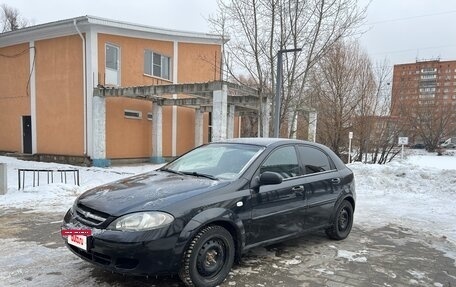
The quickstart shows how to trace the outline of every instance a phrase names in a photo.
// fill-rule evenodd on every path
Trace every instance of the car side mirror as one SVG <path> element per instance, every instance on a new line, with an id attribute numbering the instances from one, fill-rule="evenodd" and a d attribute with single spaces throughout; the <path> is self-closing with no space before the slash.
<path id="1" fill-rule="evenodd" d="M 283 179 L 283 177 L 277 173 L 276 172 L 272 172 L 266 171 L 261 174 L 258 181 L 260 185 L 271 185 L 278 184 L 282 183 Z"/>

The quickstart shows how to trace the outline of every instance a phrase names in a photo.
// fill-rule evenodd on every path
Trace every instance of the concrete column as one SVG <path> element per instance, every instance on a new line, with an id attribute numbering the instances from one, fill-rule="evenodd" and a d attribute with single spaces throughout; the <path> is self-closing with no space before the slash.
<path id="1" fill-rule="evenodd" d="M 92 137 L 93 141 L 93 148 L 92 146 L 93 154 L 92 161 L 93 166 L 100 167 L 106 167 L 110 166 L 110 161 L 106 157 L 106 97 L 95 96 L 92 103 L 93 111 L 92 115 L 93 125 L 92 129 L 93 133 Z"/>
<path id="2" fill-rule="evenodd" d="M 36 97 L 36 86 L 35 75 L 36 71 L 35 67 L 36 63 L 35 59 L 36 53 L 34 41 L 30 41 L 29 44 L 30 53 L 29 57 L 30 77 L 29 81 L 30 95 L 31 124 L 32 148 L 32 154 L 36 154 L 37 152 L 37 120 Z"/>
<path id="3" fill-rule="evenodd" d="M 172 156 L 175 157 L 177 153 L 177 133 L 178 113 L 178 107 L 174 105 L 172 107 Z M 173 99 L 177 99 L 177 94 L 173 94 Z"/>
<path id="4" fill-rule="evenodd" d="M 298 115 L 292 115 L 294 114 L 291 110 L 290 113 L 288 117 L 288 132 L 289 136 L 291 133 L 291 138 L 294 139 L 296 139 L 297 135 L 297 131 L 298 127 L 297 128 L 298 119 Z"/>
<path id="5" fill-rule="evenodd" d="M 212 121 L 212 141 L 218 141 L 223 140 L 227 138 L 227 86 L 223 84 L 222 90 L 213 91 L 213 98 Z"/>
<path id="6" fill-rule="evenodd" d="M 309 116 L 308 135 L 308 139 L 309 141 L 316 142 L 316 138 L 317 120 L 317 113 L 316 111 L 312 111 L 310 113 L 309 111 Z"/>
<path id="7" fill-rule="evenodd" d="M 86 114 L 87 122 L 87 154 L 89 157 L 93 157 L 93 137 L 92 139 L 93 131 L 93 113 L 92 115 L 93 107 L 93 93 L 94 87 L 98 86 L 98 34 L 96 30 L 92 27 L 86 34 L 86 71 L 86 97 L 87 97 L 86 101 L 87 109 L 86 107 L 87 116 Z"/>
<path id="8" fill-rule="evenodd" d="M 235 115 L 235 105 L 228 105 L 227 125 L 227 138 L 234 138 L 234 133 Z"/>
<path id="9" fill-rule="evenodd" d="M 271 118 L 270 113 L 270 109 L 271 107 L 270 102 L 267 98 L 266 101 L 261 105 L 262 113 L 262 120 L 263 124 L 262 129 L 262 136 L 265 137 L 269 137 L 269 127 Z"/>
<path id="10" fill-rule="evenodd" d="M 152 125 L 152 152 L 151 163 L 164 163 L 165 161 L 162 155 L 162 106 L 158 102 L 154 102 L 152 109 L 153 116 Z"/>
<path id="11" fill-rule="evenodd" d="M 7 164 L 0 163 L 0 195 L 3 195 L 7 193 Z"/>
<path id="12" fill-rule="evenodd" d="M 195 112 L 195 147 L 203 144 L 203 126 L 204 128 L 203 121 L 203 114 L 200 109 L 196 109 Z"/>

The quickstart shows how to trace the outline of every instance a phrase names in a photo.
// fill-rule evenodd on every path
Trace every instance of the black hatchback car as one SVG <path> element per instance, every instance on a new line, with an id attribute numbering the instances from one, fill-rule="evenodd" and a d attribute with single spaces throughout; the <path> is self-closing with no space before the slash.
<path id="1" fill-rule="evenodd" d="M 63 219 L 62 232 L 67 247 L 81 258 L 106 269 L 123 274 L 144 275 L 178 274 L 186 286 L 216 286 L 226 278 L 234 261 L 250 248 L 274 243 L 298 236 L 306 231 L 323 228 L 331 239 L 341 240 L 347 237 L 352 228 L 355 203 L 355 187 L 353 174 L 331 150 L 323 145 L 297 140 L 262 138 L 243 138 L 203 145 L 189 152 L 155 171 L 135 176 L 89 190 L 78 197 Z"/>

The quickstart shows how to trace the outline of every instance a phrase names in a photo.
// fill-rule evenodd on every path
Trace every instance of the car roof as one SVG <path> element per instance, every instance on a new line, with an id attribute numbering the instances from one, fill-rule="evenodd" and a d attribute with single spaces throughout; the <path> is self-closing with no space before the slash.
<path id="1" fill-rule="evenodd" d="M 228 139 L 216 142 L 214 142 L 215 144 L 220 143 L 228 143 L 232 144 L 234 143 L 254 145 L 266 147 L 270 147 L 274 148 L 277 146 L 284 144 L 304 144 L 312 146 L 317 147 L 325 151 L 332 159 L 338 169 L 342 169 L 345 165 L 335 153 L 328 147 L 324 145 L 317 143 L 302 140 L 281 138 L 264 138 L 252 137 L 250 138 L 238 138 Z"/>
<path id="2" fill-rule="evenodd" d="M 297 143 L 304 143 L 315 144 L 313 143 L 301 140 L 290 139 L 282 138 L 267 138 L 251 137 L 249 138 L 236 138 L 219 141 L 216 143 L 231 143 L 250 144 L 262 146 L 269 146 L 275 144 Z"/>

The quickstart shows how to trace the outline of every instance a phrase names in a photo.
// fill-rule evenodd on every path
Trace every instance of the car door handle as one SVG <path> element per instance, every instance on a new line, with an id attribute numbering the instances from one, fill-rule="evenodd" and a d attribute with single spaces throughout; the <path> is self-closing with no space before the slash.
<path id="1" fill-rule="evenodd" d="M 341 181 L 341 179 L 339 178 L 333 178 L 332 180 L 331 178 L 331 183 L 335 184 L 339 184 Z"/>
<path id="2" fill-rule="evenodd" d="M 304 191 L 304 186 L 302 185 L 298 186 L 296 186 L 292 187 L 292 191 L 295 192 L 300 192 Z"/>

